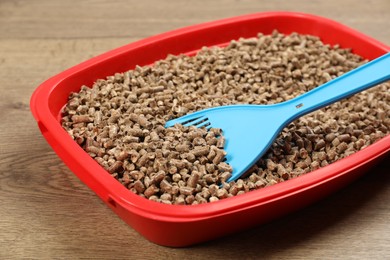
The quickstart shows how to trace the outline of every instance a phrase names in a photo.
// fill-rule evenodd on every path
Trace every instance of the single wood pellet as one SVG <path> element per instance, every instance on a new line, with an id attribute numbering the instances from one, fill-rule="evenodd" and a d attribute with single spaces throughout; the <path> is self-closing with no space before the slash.
<path id="1" fill-rule="evenodd" d="M 98 80 L 90 87 L 82 86 L 80 92 L 71 94 L 63 112 L 62 125 L 74 140 L 111 175 L 133 192 L 148 199 L 162 203 L 187 205 L 211 202 L 245 193 L 291 179 L 325 166 L 364 148 L 390 133 L 390 95 L 388 82 L 298 119 L 284 129 L 265 156 L 261 159 L 239 180 L 226 183 L 231 173 L 231 167 L 223 161 L 225 157 L 223 131 L 219 129 L 206 130 L 178 125 L 169 129 L 164 128 L 165 122 L 191 112 L 214 106 L 243 103 L 256 104 L 270 104 L 285 101 L 310 90 L 364 63 L 360 57 L 351 53 L 348 49 L 323 44 L 318 37 L 294 33 L 285 36 L 275 31 L 272 35 L 259 34 L 257 38 L 233 40 L 226 48 L 204 47 L 196 56 L 170 55 L 164 60 L 157 61 L 153 66 L 138 66 L 134 69 Z"/>

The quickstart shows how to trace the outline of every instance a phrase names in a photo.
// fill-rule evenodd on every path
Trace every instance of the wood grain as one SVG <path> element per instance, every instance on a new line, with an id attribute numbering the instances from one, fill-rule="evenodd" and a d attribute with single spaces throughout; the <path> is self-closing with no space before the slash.
<path id="1" fill-rule="evenodd" d="M 352 1 L 307 1 L 236 1 L 232 0 L 202 1 L 156 0 L 130 1 L 87 0 L 83 1 L 17 0 L 1 0 L 0 5 L 0 209 L 0 259 L 198 259 L 211 258 L 215 259 L 254 258 L 277 259 L 390 259 L 390 192 L 389 157 L 362 178 L 341 191 L 310 207 L 265 225 L 217 240 L 186 248 L 179 249 L 163 247 L 150 243 L 128 226 L 101 202 L 97 196 L 75 177 L 54 153 L 41 135 L 29 110 L 29 100 L 33 91 L 42 81 L 71 66 L 108 50 L 145 37 L 188 25 L 248 13 L 273 10 L 286 10 L 307 12 L 329 17 L 365 33 L 389 45 L 390 41 L 389 21 L 390 1 L 384 0 Z"/>

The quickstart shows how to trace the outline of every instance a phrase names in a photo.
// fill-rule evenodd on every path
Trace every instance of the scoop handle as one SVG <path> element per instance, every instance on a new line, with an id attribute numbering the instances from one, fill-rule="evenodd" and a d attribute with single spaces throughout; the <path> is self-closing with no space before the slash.
<path id="1" fill-rule="evenodd" d="M 353 95 L 390 79 L 390 52 L 367 63 L 332 80 L 314 89 L 284 103 L 290 109 L 286 109 L 291 112 L 289 121 L 293 121 L 295 119 L 313 111 Z"/>

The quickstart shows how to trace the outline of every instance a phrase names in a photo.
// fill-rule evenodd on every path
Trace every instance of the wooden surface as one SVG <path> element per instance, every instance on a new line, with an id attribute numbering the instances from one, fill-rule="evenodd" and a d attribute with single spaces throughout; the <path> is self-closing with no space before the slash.
<path id="1" fill-rule="evenodd" d="M 308 12 L 332 18 L 390 45 L 390 0 L 344 1 L 335 0 L 321 1 L 178 1 L 117 1 L 99 0 L 79 1 L 23 0 L 0 0 L 0 7 L 0 232 L 0 259 L 77 259 L 81 258 L 124 259 L 231 259 L 235 258 L 302 259 L 390 259 L 390 170 L 389 157 L 365 176 L 341 191 L 310 207 L 265 225 L 234 235 L 188 248 L 177 249 L 163 247 L 150 243 L 123 222 L 90 190 L 73 175 L 50 148 L 41 135 L 29 109 L 29 98 L 36 87 L 44 80 L 73 65 L 111 49 L 142 38 L 184 26 L 242 14 L 273 10 L 288 10 Z"/>

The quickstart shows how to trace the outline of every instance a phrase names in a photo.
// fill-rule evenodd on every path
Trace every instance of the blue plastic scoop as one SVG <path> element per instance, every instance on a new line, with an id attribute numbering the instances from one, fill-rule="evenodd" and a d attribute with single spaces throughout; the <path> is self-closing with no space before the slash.
<path id="1" fill-rule="evenodd" d="M 268 150 L 275 139 L 285 126 L 299 117 L 365 90 L 390 79 L 390 52 L 380 57 L 322 85 L 293 99 L 281 103 L 270 105 L 234 105 L 215 107 L 195 112 L 167 122 L 165 127 L 170 127 L 176 124 L 182 124 L 185 126 L 191 126 L 211 128 L 221 128 L 226 141 L 224 149 L 227 153 L 226 162 L 231 165 L 233 170 L 232 175 L 227 181 L 234 181 L 247 171 Z"/>

